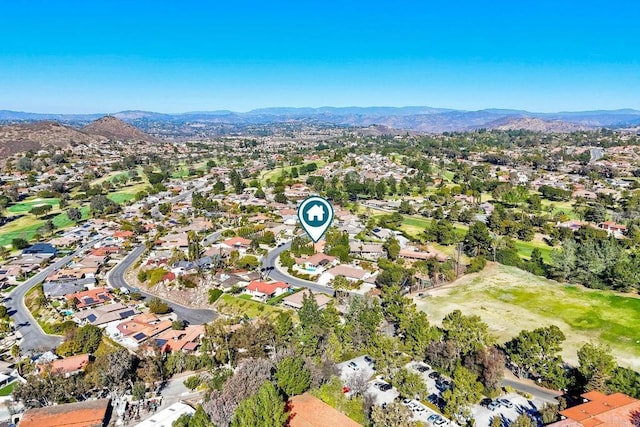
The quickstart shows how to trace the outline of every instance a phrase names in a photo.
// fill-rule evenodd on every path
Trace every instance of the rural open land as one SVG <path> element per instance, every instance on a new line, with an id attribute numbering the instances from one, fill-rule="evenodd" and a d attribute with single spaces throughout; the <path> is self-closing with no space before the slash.
<path id="1" fill-rule="evenodd" d="M 457 308 L 465 314 L 477 314 L 485 321 L 500 343 L 507 341 L 524 329 L 532 329 L 553 324 L 557 325 L 566 335 L 562 356 L 567 361 L 577 365 L 576 350 L 585 342 L 605 343 L 610 346 L 620 365 L 634 369 L 640 369 L 640 300 L 637 296 L 620 294 L 609 291 L 591 290 L 579 286 L 567 285 L 535 276 L 520 269 L 489 263 L 482 272 L 465 276 L 447 286 L 429 291 L 427 297 L 414 299 L 418 308 L 425 311 L 432 322 L 440 323 L 444 316 Z"/>

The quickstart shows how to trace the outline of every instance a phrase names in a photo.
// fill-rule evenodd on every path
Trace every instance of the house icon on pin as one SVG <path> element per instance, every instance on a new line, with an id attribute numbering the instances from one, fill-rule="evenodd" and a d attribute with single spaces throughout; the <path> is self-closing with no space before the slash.
<path id="1" fill-rule="evenodd" d="M 310 208 L 306 211 L 307 219 L 308 222 L 316 223 L 320 222 L 320 223 L 324 222 L 325 212 L 324 208 L 320 204 L 316 204 Z"/>

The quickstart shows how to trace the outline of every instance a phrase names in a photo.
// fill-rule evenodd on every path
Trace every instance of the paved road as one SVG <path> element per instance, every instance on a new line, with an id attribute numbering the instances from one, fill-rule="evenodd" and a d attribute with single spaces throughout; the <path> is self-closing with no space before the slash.
<path id="1" fill-rule="evenodd" d="M 125 277 L 125 273 L 130 266 L 141 256 L 145 249 L 144 245 L 139 245 L 132 250 L 122 261 L 107 274 L 107 283 L 114 288 L 119 289 L 123 287 L 132 290 L 136 290 L 146 298 L 154 298 L 155 296 L 138 289 L 126 282 Z M 164 300 L 172 309 L 179 319 L 184 320 L 190 324 L 202 324 L 207 323 L 215 319 L 216 315 L 215 311 L 207 309 L 197 309 L 189 308 L 168 300 Z"/>
<path id="2" fill-rule="evenodd" d="M 551 390 L 532 384 L 527 380 L 519 380 L 515 378 L 510 378 L 509 374 L 505 371 L 505 375 L 509 375 L 502 382 L 502 386 L 508 386 L 514 389 L 527 393 L 540 400 L 547 403 L 557 404 L 557 397 L 563 393 L 553 390 Z"/>
<path id="3" fill-rule="evenodd" d="M 69 255 L 42 270 L 37 274 L 25 282 L 17 286 L 4 300 L 4 304 L 15 323 L 17 332 L 21 334 L 23 338 L 20 344 L 22 352 L 37 350 L 49 350 L 58 346 L 62 341 L 63 337 L 45 334 L 24 304 L 24 299 L 27 292 L 34 287 L 39 284 L 50 274 L 54 271 L 64 266 L 77 256 L 82 252 L 90 248 L 98 240 L 93 240 Z"/>
<path id="4" fill-rule="evenodd" d="M 282 246 L 276 248 L 268 253 L 266 257 L 263 258 L 263 268 L 275 267 L 269 272 L 269 277 L 277 281 L 282 281 L 297 287 L 301 287 L 309 289 L 315 293 L 323 293 L 333 295 L 335 290 L 332 287 L 321 285 L 317 283 L 297 278 L 290 275 L 280 268 L 276 261 L 280 254 L 291 247 L 291 242 L 288 242 Z"/>

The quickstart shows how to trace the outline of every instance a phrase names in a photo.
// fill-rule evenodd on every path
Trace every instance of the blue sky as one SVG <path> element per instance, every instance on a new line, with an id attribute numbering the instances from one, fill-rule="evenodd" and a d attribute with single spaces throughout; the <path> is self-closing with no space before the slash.
<path id="1" fill-rule="evenodd" d="M 287 2 L 277 0 L 254 2 L 108 0 L 104 1 L 24 0 L 3 3 L 0 24 L 0 109 L 40 112 L 113 112 L 128 109 L 174 112 L 226 109 L 241 111 L 270 106 L 391 106 L 422 105 L 463 109 L 514 108 L 541 111 L 640 108 L 640 2 L 636 1 L 461 1 L 359 1 Z"/>

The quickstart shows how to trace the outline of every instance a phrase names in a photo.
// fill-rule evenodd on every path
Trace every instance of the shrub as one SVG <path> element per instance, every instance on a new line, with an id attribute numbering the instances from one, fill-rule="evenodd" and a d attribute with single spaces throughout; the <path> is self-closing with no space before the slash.
<path id="1" fill-rule="evenodd" d="M 216 302 L 220 297 L 223 293 L 223 291 L 219 289 L 210 289 L 209 292 L 209 303 L 212 304 Z"/>

